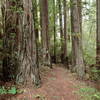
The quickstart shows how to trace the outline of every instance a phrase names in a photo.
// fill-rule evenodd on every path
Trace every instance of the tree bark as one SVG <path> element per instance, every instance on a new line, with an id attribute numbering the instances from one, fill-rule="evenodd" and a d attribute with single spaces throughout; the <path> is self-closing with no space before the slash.
<path id="1" fill-rule="evenodd" d="M 78 8 L 79 12 L 80 24 L 80 31 L 82 34 L 82 0 L 78 0 Z"/>
<path id="2" fill-rule="evenodd" d="M 62 17 L 62 7 L 61 2 L 62 4 L 61 0 L 58 0 L 59 8 L 59 17 L 60 29 L 60 33 L 61 45 L 61 60 L 62 64 L 64 60 L 63 58 L 64 54 L 63 52 L 64 46 L 64 39 L 63 41 L 64 37 L 63 30 Z"/>
<path id="3" fill-rule="evenodd" d="M 13 62 L 15 66 L 17 61 L 17 67 L 16 67 L 17 72 L 15 73 L 14 71 L 14 76 L 16 73 L 16 82 L 18 83 L 22 83 L 27 84 L 28 82 L 33 83 L 33 81 L 35 85 L 39 85 L 40 84 L 40 80 L 38 64 L 37 60 L 36 45 L 36 37 L 35 32 L 33 27 L 34 27 L 33 22 L 32 5 L 32 0 L 20 0 L 16 1 L 6 0 L 5 5 L 5 9 L 4 14 L 5 12 L 4 18 L 5 16 L 4 23 L 4 29 L 5 33 L 4 44 L 4 49 L 7 50 L 7 55 L 4 60 L 4 68 L 7 68 L 4 70 L 8 71 L 9 67 L 9 65 L 12 69 L 14 67 L 9 64 L 9 63 Z M 13 56 L 14 57 L 16 61 L 11 61 L 13 60 Z M 13 33 L 14 37 L 14 38 L 11 37 Z M 8 75 L 12 74 L 9 71 Z M 17 40 L 15 41 L 10 41 L 12 40 Z M 5 73 L 4 71 L 3 73 Z M 14 9 L 15 8 L 17 9 Z"/>
<path id="4" fill-rule="evenodd" d="M 33 11 L 33 16 L 34 28 L 36 40 L 36 51 L 37 59 L 37 63 L 38 65 L 36 66 L 39 66 L 39 50 L 38 52 L 39 45 L 38 47 L 39 39 L 39 25 L 38 18 L 39 20 L 38 15 L 38 7 L 37 0 L 32 0 L 32 4 L 33 8 L 32 13 Z"/>
<path id="5" fill-rule="evenodd" d="M 40 6 L 41 10 L 41 22 L 42 26 L 41 24 L 42 28 L 42 36 L 43 50 L 43 64 L 51 67 L 51 63 L 50 52 L 50 43 L 49 30 L 49 26 L 48 13 L 48 0 L 40 0 L 40 4 L 41 8 Z"/>
<path id="6" fill-rule="evenodd" d="M 33 8 L 32 12 L 33 10 L 33 16 L 34 24 L 34 28 L 36 36 L 37 42 L 39 41 L 39 32 L 38 28 L 39 24 L 38 19 L 38 7 L 37 0 L 32 0 Z"/>
<path id="7" fill-rule="evenodd" d="M 18 83 L 22 83 L 27 84 L 30 80 L 30 82 L 36 84 L 34 85 L 39 85 L 40 83 L 39 68 L 37 58 L 37 54 L 36 49 L 37 51 L 36 47 L 37 49 L 36 44 L 36 36 L 33 26 L 34 28 L 33 22 L 34 24 L 33 20 L 32 7 L 32 0 L 22 0 L 18 3 L 20 3 L 19 8 L 23 9 L 22 10 L 22 12 L 23 13 L 19 14 L 18 19 L 18 25 L 19 25 L 18 29 L 18 33 L 21 33 L 18 35 L 19 37 L 18 36 L 19 40 L 18 51 L 19 69 L 16 80 L 17 80 Z"/>
<path id="8" fill-rule="evenodd" d="M 3 25 L 3 32 L 4 36 L 3 39 L 3 51 L 4 55 L 3 60 L 3 77 L 4 81 L 8 81 L 12 80 L 15 76 L 15 73 L 17 64 L 16 60 L 17 60 L 15 56 L 16 54 L 17 46 L 17 42 L 16 29 L 16 25 L 15 27 L 16 23 L 16 20 L 17 16 L 15 11 L 13 10 L 15 9 L 11 9 L 16 5 L 13 1 L 8 0 L 4 0 L 2 3 L 2 9 Z"/>
<path id="9" fill-rule="evenodd" d="M 55 0 L 53 0 L 53 8 L 54 20 L 54 63 L 56 63 L 56 7 Z"/>
<path id="10" fill-rule="evenodd" d="M 67 4 L 66 0 L 63 0 L 64 12 L 64 62 L 66 62 L 68 66 L 68 60 L 67 49 Z"/>
<path id="11" fill-rule="evenodd" d="M 82 34 L 81 33 L 80 26 L 81 28 L 80 23 L 80 17 L 78 7 L 78 0 L 71 0 L 71 5 L 72 3 L 71 8 L 71 23 L 72 37 L 72 63 L 74 71 L 77 72 L 78 76 L 81 78 L 83 78 L 85 74 L 85 68 L 83 58 L 82 46 L 81 37 Z"/>
<path id="12" fill-rule="evenodd" d="M 100 69 L 100 0 L 95 1 L 98 3 L 96 3 L 97 5 L 97 38 L 96 41 L 97 39 L 97 43 L 96 56 L 97 56 L 96 59 L 97 68 Z"/>

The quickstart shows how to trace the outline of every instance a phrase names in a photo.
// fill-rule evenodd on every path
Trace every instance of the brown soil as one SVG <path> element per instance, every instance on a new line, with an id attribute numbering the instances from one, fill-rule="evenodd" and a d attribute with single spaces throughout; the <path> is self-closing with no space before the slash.
<path id="1" fill-rule="evenodd" d="M 78 80 L 76 77 L 76 74 L 73 74 L 71 73 L 66 69 L 60 66 L 63 66 L 61 65 L 57 65 L 55 66 L 54 64 L 53 69 L 45 68 L 45 71 L 43 68 L 41 73 L 42 79 L 42 83 L 43 81 L 41 88 L 34 88 L 33 86 L 25 87 L 21 87 L 21 88 L 23 91 L 23 93 L 15 95 L 4 95 L 0 96 L 0 100 L 80 100 L 79 94 L 78 96 L 75 92 L 75 90 L 76 92 L 79 86 L 83 86 L 86 85 L 86 82 Z"/>

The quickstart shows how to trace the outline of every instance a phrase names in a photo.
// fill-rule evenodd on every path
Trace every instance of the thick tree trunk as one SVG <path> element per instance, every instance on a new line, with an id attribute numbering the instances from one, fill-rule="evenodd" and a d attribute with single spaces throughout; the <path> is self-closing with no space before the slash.
<path id="1" fill-rule="evenodd" d="M 4 53 L 3 64 L 3 77 L 4 81 L 9 81 L 15 77 L 15 72 L 17 64 L 16 55 L 17 45 L 16 47 L 17 43 L 16 28 L 16 17 L 17 19 L 16 12 L 12 9 L 15 5 L 15 4 L 14 2 L 9 0 L 5 0 L 2 5 L 2 9 L 3 23 L 3 33 L 4 31 L 3 35 L 4 33 L 3 44 Z"/>
<path id="2" fill-rule="evenodd" d="M 63 58 L 64 54 L 63 52 L 64 46 L 64 40 L 63 42 L 64 37 L 63 30 L 62 17 L 62 7 L 61 2 L 62 4 L 61 0 L 58 0 L 59 8 L 59 17 L 60 29 L 60 33 L 61 45 L 61 60 L 62 64 L 64 60 Z"/>
<path id="3" fill-rule="evenodd" d="M 78 0 L 78 8 L 79 12 L 80 24 L 80 31 L 82 34 L 82 0 Z"/>
<path id="4" fill-rule="evenodd" d="M 38 19 L 38 7 L 37 0 L 32 0 L 33 8 L 32 12 L 33 10 L 33 16 L 34 24 L 34 28 L 36 36 L 37 42 L 39 41 L 39 32 L 38 28 L 39 24 Z"/>
<path id="5" fill-rule="evenodd" d="M 32 9 L 33 15 L 34 28 L 36 40 L 36 51 L 37 59 L 37 63 L 38 65 L 36 66 L 39 66 L 39 54 L 38 50 L 39 46 L 38 47 L 39 39 L 39 29 L 37 28 L 39 28 L 38 15 L 38 7 L 37 0 L 32 0 L 32 5 L 33 3 L 32 7 L 33 5 L 33 11 Z"/>
<path id="6" fill-rule="evenodd" d="M 40 23 L 40 28 L 41 26 L 40 30 L 41 42 L 41 48 L 43 48 L 43 44 L 42 35 L 42 10 L 41 6 L 42 8 L 41 0 L 39 0 L 39 5 L 40 15 L 39 13 L 40 17 L 40 21 L 39 19 Z"/>
<path id="7" fill-rule="evenodd" d="M 19 49 L 18 55 L 19 59 L 18 57 L 19 63 L 19 70 L 17 75 L 17 79 L 16 79 L 18 83 L 23 83 L 27 84 L 30 80 L 30 82 L 34 82 L 35 85 L 39 85 L 40 83 L 39 69 L 37 60 L 36 43 L 36 36 L 35 32 L 33 28 L 34 27 L 33 25 L 34 21 L 33 23 L 32 5 L 32 0 L 21 0 L 20 3 L 19 8 L 23 9 L 22 10 L 22 12 L 23 13 L 19 14 L 18 19 L 18 25 L 20 25 L 16 28 L 18 28 L 18 33 L 21 33 L 19 34 L 18 35 L 19 40 L 18 51 Z"/>
<path id="8" fill-rule="evenodd" d="M 51 67 L 51 63 L 50 52 L 50 47 L 49 49 L 50 45 L 49 30 L 49 26 L 48 13 L 48 0 L 42 0 L 40 1 L 41 11 L 41 22 L 42 26 L 41 24 L 42 28 L 42 36 L 43 50 L 43 64 Z"/>
<path id="9" fill-rule="evenodd" d="M 72 62 L 74 71 L 76 71 L 79 77 L 82 78 L 84 77 L 85 73 L 85 68 L 83 58 L 82 46 L 81 37 L 80 22 L 80 17 L 78 7 L 77 3 L 78 5 L 78 0 L 71 0 L 71 5 L 72 3 L 71 8 L 71 23 L 72 37 Z"/>
<path id="10" fill-rule="evenodd" d="M 29 82 L 34 82 L 35 85 L 39 85 L 40 84 L 40 80 L 38 64 L 37 60 L 36 45 L 36 38 L 35 33 L 33 27 L 34 27 L 33 23 L 32 6 L 32 1 L 30 0 L 22 0 L 16 1 L 6 0 L 5 4 L 4 17 L 4 30 L 5 34 L 4 43 L 4 50 L 5 50 L 7 54 L 4 59 L 3 62 L 3 67 L 4 71 L 3 72 L 6 78 L 8 79 L 7 75 L 12 75 L 10 71 L 9 72 L 10 68 L 15 68 L 14 65 L 17 65 L 17 73 L 14 72 L 16 71 L 13 71 L 13 75 L 17 74 L 16 81 L 19 83 L 25 83 L 25 84 Z M 14 9 L 14 7 L 16 8 L 18 9 Z"/>
<path id="11" fill-rule="evenodd" d="M 68 66 L 68 61 L 67 48 L 67 4 L 66 0 L 63 0 L 64 12 L 64 62 L 67 63 Z"/>
<path id="12" fill-rule="evenodd" d="M 55 0 L 53 0 L 53 8 L 54 20 L 54 63 L 56 63 L 56 7 Z"/>
<path id="13" fill-rule="evenodd" d="M 97 48 L 96 52 L 97 58 L 96 56 L 97 60 L 96 58 L 97 68 L 100 69 L 100 0 L 97 0 Z"/>

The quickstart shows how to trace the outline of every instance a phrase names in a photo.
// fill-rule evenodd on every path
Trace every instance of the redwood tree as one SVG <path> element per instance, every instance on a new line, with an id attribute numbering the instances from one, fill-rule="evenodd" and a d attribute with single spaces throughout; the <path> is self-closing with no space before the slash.
<path id="1" fill-rule="evenodd" d="M 64 60 L 63 58 L 64 54 L 63 49 L 64 51 L 64 40 L 63 42 L 64 38 L 63 25 L 62 20 L 63 22 L 62 15 L 62 1 L 60 0 L 58 0 L 59 10 L 59 21 L 60 27 L 59 25 L 60 29 L 60 33 L 61 45 L 61 60 L 62 64 Z"/>
<path id="2" fill-rule="evenodd" d="M 100 0 L 96 0 L 97 4 L 97 49 L 96 50 L 97 54 L 96 52 L 97 57 L 96 61 L 97 63 L 97 67 L 99 67 L 98 69 L 100 69 L 100 4 Z"/>
<path id="3" fill-rule="evenodd" d="M 81 28 L 80 21 L 80 15 L 78 7 L 79 7 L 78 2 L 78 0 L 71 0 L 71 24 L 72 38 L 72 62 L 74 71 L 77 72 L 78 76 L 81 78 L 83 78 L 85 74 L 85 68 L 83 59 L 82 44 L 81 40 L 82 42 L 81 38 L 82 40 L 81 36 L 82 35 L 81 32 L 80 28 L 81 30 L 80 26 Z"/>
<path id="4" fill-rule="evenodd" d="M 5 43 L 4 49 L 5 49 L 5 45 L 9 52 L 7 52 L 11 58 L 12 60 L 12 55 L 14 51 L 16 55 L 15 56 L 17 60 L 16 61 L 18 64 L 16 68 L 17 68 L 16 76 L 16 82 L 18 83 L 22 83 L 27 84 L 29 82 L 33 83 L 33 81 L 35 85 L 39 85 L 40 83 L 39 69 L 38 66 L 36 50 L 36 39 L 35 32 L 33 26 L 34 26 L 33 23 L 32 5 L 32 0 L 17 0 L 19 1 L 11 0 L 6 0 L 5 4 L 4 17 L 5 17 L 4 22 L 5 22 L 4 25 L 5 25 L 4 30 L 8 32 L 5 32 L 5 36 L 4 41 L 8 41 L 3 43 Z M 16 42 L 14 42 L 15 44 L 16 51 L 13 49 L 11 52 L 11 47 L 13 47 L 10 43 L 11 38 L 9 38 L 9 37 L 12 32 L 14 36 L 15 35 Z M 6 64 L 7 65 L 6 67 L 7 69 L 5 70 L 8 70 L 8 65 Z M 11 61 L 7 60 L 8 63 Z M 8 55 L 6 55 L 6 56 L 8 59 Z M 8 76 L 10 74 L 9 72 Z M 4 62 L 5 64 L 5 59 Z"/>
<path id="5" fill-rule="evenodd" d="M 54 26 L 53 24 L 54 32 L 54 63 L 56 63 L 56 4 L 55 0 L 53 0 L 53 13 L 54 17 L 53 15 L 54 21 Z"/>
<path id="6" fill-rule="evenodd" d="M 32 6 L 32 0 L 25 0 L 21 1 L 21 2 L 23 6 L 19 6 L 21 7 L 23 11 L 22 15 L 19 16 L 18 19 L 19 20 L 18 25 L 20 26 L 19 29 L 19 53 L 18 51 L 19 55 L 19 72 L 17 76 L 18 82 L 28 82 L 29 80 L 30 79 L 33 83 L 34 81 L 35 85 L 39 85 L 40 83 L 39 69 L 38 67 L 40 66 L 38 66 L 36 48 L 36 36 L 35 32 L 33 28 L 33 21 Z M 24 24 L 21 24 L 22 23 Z"/>
<path id="7" fill-rule="evenodd" d="M 42 37 L 43 51 L 42 49 L 43 53 L 43 64 L 46 65 L 50 66 L 51 68 L 51 64 L 50 51 L 50 43 L 49 30 L 49 26 L 48 13 L 48 0 L 40 0 L 40 7 L 41 15 L 40 13 L 41 17 L 40 15 L 41 19 L 41 23 L 42 33 Z"/>
<path id="8" fill-rule="evenodd" d="M 67 25 L 67 1 L 65 0 L 63 0 L 63 4 L 64 10 L 63 8 L 64 12 L 64 62 L 67 62 L 67 66 L 68 64 L 68 60 L 67 47 L 67 31 L 68 33 L 67 27 L 68 23 Z"/>
<path id="9" fill-rule="evenodd" d="M 4 55 L 3 60 L 3 77 L 4 81 L 10 81 L 13 77 L 15 74 L 15 68 L 18 66 L 16 66 L 17 64 L 15 54 L 16 56 L 17 42 L 16 29 L 17 15 L 13 8 L 15 6 L 15 2 L 14 2 L 10 0 L 4 0 L 2 3 L 2 9 L 3 25 L 3 35 L 4 33 L 3 41 L 3 51 Z"/>

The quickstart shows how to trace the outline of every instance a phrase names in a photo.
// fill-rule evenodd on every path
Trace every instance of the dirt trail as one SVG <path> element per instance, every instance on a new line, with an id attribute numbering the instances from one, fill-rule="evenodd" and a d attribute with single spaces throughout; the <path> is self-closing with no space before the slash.
<path id="1" fill-rule="evenodd" d="M 76 92 L 74 91 L 77 91 L 77 87 L 81 85 L 84 85 L 85 83 L 81 81 L 77 80 L 76 80 L 75 76 L 70 73 L 67 69 L 60 67 L 59 66 L 59 65 L 55 67 L 51 70 L 48 71 L 51 71 L 47 73 L 47 75 L 42 78 L 43 84 L 42 82 L 42 87 L 37 89 L 31 87 L 29 88 L 24 88 L 24 93 L 16 96 L 18 98 L 13 100 L 80 100 L 78 95 L 74 93 Z M 1 100 L 10 100 L 8 99 L 0 99 Z"/>

